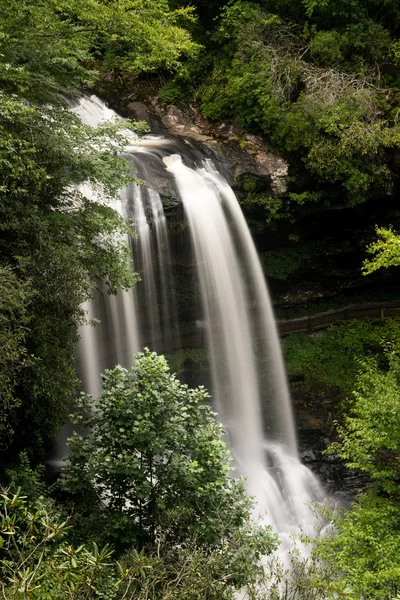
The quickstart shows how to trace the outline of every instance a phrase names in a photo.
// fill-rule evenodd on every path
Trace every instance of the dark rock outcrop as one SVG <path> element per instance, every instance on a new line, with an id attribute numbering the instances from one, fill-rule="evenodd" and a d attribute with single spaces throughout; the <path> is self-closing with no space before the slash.
<path id="1" fill-rule="evenodd" d="M 283 195 L 287 192 L 287 183 L 289 166 L 287 161 L 271 149 L 263 137 L 246 134 L 234 123 L 212 123 L 201 115 L 196 109 L 190 106 L 183 110 L 175 106 L 164 107 L 156 97 L 151 99 L 148 106 L 143 102 L 131 102 L 125 107 L 132 118 L 146 121 L 154 133 L 162 133 L 191 141 L 203 148 L 206 154 L 216 159 L 219 164 L 223 164 L 224 174 L 237 191 L 246 193 L 250 191 L 266 192 L 275 197 Z"/>

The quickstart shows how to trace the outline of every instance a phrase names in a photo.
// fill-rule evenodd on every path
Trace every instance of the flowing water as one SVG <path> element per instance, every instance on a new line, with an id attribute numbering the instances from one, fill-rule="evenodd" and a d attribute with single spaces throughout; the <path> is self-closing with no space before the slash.
<path id="1" fill-rule="evenodd" d="M 322 501 L 325 495 L 317 480 L 299 460 L 289 390 L 270 298 L 254 244 L 237 200 L 231 188 L 210 159 L 188 144 L 165 138 L 147 137 L 128 146 L 124 155 L 136 165 L 138 175 L 150 185 L 131 184 L 122 192 L 116 207 L 122 215 L 134 217 L 136 236 L 130 243 L 135 268 L 142 278 L 133 291 L 121 293 L 112 298 L 97 295 L 87 308 L 88 318 L 98 318 L 102 322 L 95 329 L 86 324 L 81 330 L 80 366 L 85 388 L 95 396 L 99 394 L 100 370 L 118 362 L 127 366 L 132 363 L 134 353 L 146 345 L 159 352 L 167 352 L 180 343 L 179 330 L 180 321 L 175 299 L 174 261 L 171 253 L 168 224 L 157 188 L 173 187 L 183 206 L 190 237 L 190 247 L 178 249 L 178 254 L 189 254 L 188 263 L 194 265 L 200 289 L 200 304 L 193 300 L 193 311 L 204 328 L 211 369 L 211 389 L 214 405 L 225 426 L 227 439 L 239 474 L 246 476 L 249 492 L 257 498 L 256 516 L 273 525 L 283 539 L 300 524 L 306 529 L 313 526 L 313 517 L 307 503 L 313 500 Z M 94 125 L 115 115 L 97 99 L 86 98 L 73 110 L 88 124 Z"/>

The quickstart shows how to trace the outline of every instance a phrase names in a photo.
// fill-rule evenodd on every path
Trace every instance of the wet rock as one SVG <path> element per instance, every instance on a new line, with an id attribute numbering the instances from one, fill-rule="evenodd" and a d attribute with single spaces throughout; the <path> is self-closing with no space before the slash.
<path id="1" fill-rule="evenodd" d="M 190 106 L 183 110 L 175 106 L 164 107 L 160 105 L 157 98 L 153 98 L 151 102 L 152 109 L 157 116 L 168 133 L 175 136 L 180 136 L 198 143 L 205 147 L 218 159 L 219 163 L 223 163 L 228 174 L 228 180 L 235 181 L 235 188 L 244 192 L 255 191 L 266 192 L 274 196 L 284 195 L 287 191 L 287 185 L 289 165 L 285 159 L 270 150 L 262 137 L 243 133 L 237 125 L 232 122 L 212 123 L 204 117 L 194 108 Z"/>
<path id="2" fill-rule="evenodd" d="M 138 102 L 131 102 L 126 106 L 132 118 L 138 121 L 145 121 L 151 129 L 152 121 L 150 116 L 146 105 L 142 102 Z"/>
<path id="3" fill-rule="evenodd" d="M 184 111 L 175 106 L 163 107 L 159 104 L 157 98 L 152 99 L 152 108 L 155 113 L 161 120 L 163 126 L 169 134 L 186 138 L 192 140 L 205 146 L 214 153 L 222 156 L 222 150 L 219 144 L 211 135 L 211 131 L 206 125 L 204 118 L 200 116 L 198 112 L 191 107 Z"/>
<path id="4" fill-rule="evenodd" d="M 312 462 L 316 462 L 317 458 L 316 454 L 313 449 L 309 448 L 306 448 L 301 454 L 301 460 L 306 464 Z"/>

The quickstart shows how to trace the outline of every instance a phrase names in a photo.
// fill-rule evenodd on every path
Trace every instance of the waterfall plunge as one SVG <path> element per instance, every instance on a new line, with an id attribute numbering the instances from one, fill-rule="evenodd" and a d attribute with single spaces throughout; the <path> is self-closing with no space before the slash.
<path id="1" fill-rule="evenodd" d="M 312 533 L 314 521 L 307 503 L 313 500 L 322 501 L 324 494 L 317 480 L 299 461 L 289 392 L 273 313 L 259 259 L 246 223 L 233 191 L 209 161 L 203 161 L 200 168 L 193 169 L 184 165 L 180 155 L 171 154 L 172 140 L 152 138 L 143 142 L 134 143 L 125 150 L 131 160 L 152 161 L 152 168 L 160 171 L 164 168 L 161 157 L 175 180 L 188 220 L 201 292 L 202 307 L 212 368 L 212 392 L 217 411 L 227 430 L 227 440 L 233 454 L 238 473 L 247 477 L 249 492 L 257 498 L 256 516 L 275 527 L 283 541 L 300 523 L 306 532 Z M 113 362 L 131 363 L 132 353 L 141 344 L 152 344 L 152 349 L 166 351 L 177 316 L 173 296 L 173 283 L 168 265 L 170 261 L 166 222 L 160 197 L 155 191 L 132 184 L 122 192 L 117 208 L 121 214 L 135 217 L 137 238 L 131 242 L 135 268 L 139 269 L 142 279 L 137 287 L 145 306 L 139 306 L 137 291 L 110 299 L 96 299 L 93 306 L 88 307 L 89 315 L 107 321 L 95 329 L 86 327 L 82 329 L 81 356 L 87 387 L 98 390 L 99 373 L 104 366 L 113 366 Z M 84 99 L 75 110 L 85 122 L 93 125 L 116 115 L 97 99 Z M 136 331 L 140 310 L 146 322 Z M 109 356 L 101 362 L 99 355 Z"/>
<path id="2" fill-rule="evenodd" d="M 254 244 L 236 198 L 228 184 L 215 170 L 210 162 L 206 161 L 201 169 L 193 170 L 184 165 L 179 154 L 163 158 L 167 168 L 175 177 L 189 223 L 200 283 L 207 335 L 213 373 L 213 395 L 218 413 L 226 428 L 229 445 L 233 453 L 239 473 L 247 477 L 249 492 L 257 498 L 256 514 L 283 534 L 299 524 L 312 521 L 312 515 L 305 503 L 322 499 L 322 491 L 317 480 L 299 461 L 289 391 L 276 327 L 268 292 Z M 261 384 L 256 361 L 263 359 L 267 373 L 269 408 L 263 419 Z M 254 320 L 261 342 L 256 349 L 253 340 L 254 327 Z M 248 307 L 252 301 L 256 304 L 257 314 L 253 320 Z"/>

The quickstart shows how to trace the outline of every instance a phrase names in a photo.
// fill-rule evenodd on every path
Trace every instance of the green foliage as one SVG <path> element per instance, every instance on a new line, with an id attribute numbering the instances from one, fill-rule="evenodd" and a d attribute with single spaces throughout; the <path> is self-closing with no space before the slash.
<path id="1" fill-rule="evenodd" d="M 358 497 L 358 502 L 353 504 L 350 511 L 337 515 L 334 521 L 335 529 L 335 534 L 324 539 L 318 541 L 317 552 L 326 563 L 332 565 L 336 578 L 337 583 L 347 589 L 346 597 L 352 600 L 364 599 L 369 600 L 386 598 L 390 600 L 395 600 L 398 596 L 400 581 L 400 571 L 398 561 L 400 546 L 400 534 L 399 525 L 400 509 L 398 504 L 389 499 L 370 493 L 364 493 Z"/>
<path id="2" fill-rule="evenodd" d="M 400 265 L 400 237 L 390 228 L 376 228 L 378 239 L 367 248 L 367 252 L 374 256 L 369 260 L 365 260 L 363 266 L 363 274 L 367 275 L 381 268 L 386 268 Z"/>
<path id="3" fill-rule="evenodd" d="M 201 348 L 184 348 L 174 352 L 167 357 L 171 371 L 179 376 L 181 372 L 185 370 L 185 368 L 204 370 L 208 364 L 208 350 Z"/>
<path id="4" fill-rule="evenodd" d="M 76 434 L 69 440 L 69 463 L 62 478 L 62 487 L 75 496 L 75 513 L 80 516 L 78 531 L 87 528 L 120 547 L 139 546 L 154 546 L 159 540 L 179 544 L 191 539 L 200 548 L 219 549 L 230 548 L 224 560 L 239 560 L 239 554 L 252 560 L 273 548 L 274 539 L 268 528 L 249 528 L 251 502 L 244 490 L 244 481 L 230 478 L 231 464 L 230 456 L 222 439 L 223 430 L 206 402 L 208 395 L 204 388 L 191 389 L 181 383 L 171 374 L 164 358 L 147 351 L 137 356 L 134 368 L 128 371 L 119 366 L 103 375 L 102 396 L 97 400 L 82 399 L 82 407 L 86 414 L 78 422 L 91 429 L 85 437 Z M 247 540 L 246 548 L 235 550 L 233 540 L 239 535 Z"/>
<path id="5" fill-rule="evenodd" d="M 389 369 L 382 372 L 376 360 L 362 361 L 361 366 L 361 372 L 358 377 L 354 394 L 355 401 L 352 406 L 350 414 L 338 431 L 341 441 L 332 447 L 332 451 L 337 451 L 349 467 L 361 470 L 367 474 L 378 488 L 389 495 L 398 495 L 398 481 L 400 474 L 400 381 L 398 354 L 391 354 L 389 358 Z"/>
<path id="6" fill-rule="evenodd" d="M 15 364 L 14 375 L 7 374 L 8 387 L 1 396 L 1 411 L 8 420 L 7 437 L 18 427 L 20 448 L 28 443 L 39 454 L 50 437 L 66 418 L 69 402 L 74 398 L 76 390 L 75 357 L 78 325 L 84 316 L 80 305 L 92 295 L 91 288 L 106 278 L 110 294 L 122 287 L 129 287 L 135 280 L 128 261 L 129 252 L 124 239 L 126 226 L 123 220 L 106 202 L 115 195 L 122 183 L 130 178 L 126 163 L 116 155 L 125 142 L 123 135 L 113 135 L 115 141 L 111 142 L 109 135 L 116 132 L 118 124 L 96 130 L 81 124 L 77 117 L 64 107 L 50 104 L 40 107 L 3 93 L 0 98 L 1 123 L 0 168 L 2 183 L 0 191 L 0 215 L 1 229 L 0 252 L 2 266 L 13 280 L 3 279 L 5 303 L 10 285 L 21 298 L 21 308 L 14 313 L 5 307 L 4 318 L 8 315 L 8 360 Z M 17 360 L 11 356 L 12 347 L 19 348 Z M 89 194 L 88 181 L 92 184 L 98 195 Z M 1 443 L 6 447 L 13 443 L 12 436 Z"/>
<path id="7" fill-rule="evenodd" d="M 337 328 L 337 333 L 343 336 L 342 349 L 346 353 L 354 338 L 353 349 L 357 371 L 352 384 L 354 400 L 351 405 L 350 414 L 339 422 L 338 432 L 340 441 L 330 447 L 329 452 L 338 453 L 349 468 L 362 470 L 369 478 L 363 491 L 349 509 L 324 508 L 321 515 L 333 522 L 331 528 L 312 539 L 305 537 L 302 542 L 312 543 L 311 554 L 305 557 L 292 549 L 289 565 L 284 567 L 277 562 L 270 563 L 266 574 L 265 593 L 259 597 L 278 599 L 313 598 L 317 599 L 340 598 L 351 600 L 394 600 L 398 597 L 400 582 L 400 571 L 398 561 L 400 549 L 400 500 L 398 484 L 400 471 L 400 385 L 398 351 L 398 328 L 389 327 L 385 335 L 393 342 L 384 344 L 380 355 L 359 360 L 365 348 L 366 337 L 355 331 L 354 324 L 349 323 L 345 329 Z M 336 350 L 334 346 L 331 360 L 337 364 Z M 325 363 L 329 371 L 329 358 L 325 357 Z M 346 354 L 346 359 L 350 361 L 350 354 Z M 395 347 L 397 352 L 387 349 Z"/>
<path id="8" fill-rule="evenodd" d="M 292 204 L 288 211 L 296 219 L 310 203 L 316 203 L 322 208 L 352 206 L 367 199 L 377 188 L 382 190 L 390 175 L 387 163 L 388 150 L 399 145 L 399 132 L 397 120 L 398 100 L 391 86 L 397 89 L 397 49 L 400 32 L 400 22 L 394 2 L 385 2 L 378 12 L 375 0 L 308 1 L 274 0 L 267 4 L 239 0 L 222 6 L 211 36 L 207 36 L 208 62 L 205 67 L 204 58 L 190 62 L 185 79 L 177 78 L 168 88 L 174 91 L 174 98 L 179 100 L 179 85 L 187 96 L 188 88 L 205 115 L 214 120 L 234 117 L 245 129 L 268 136 L 279 150 L 293 159 L 300 159 L 310 176 L 308 196 L 303 196 L 301 209 Z M 271 217 L 285 217 L 288 213 L 279 206 Z"/>
<path id="9" fill-rule="evenodd" d="M 256 211 L 260 211 L 262 215 L 262 222 L 271 223 L 274 219 L 279 218 L 286 213 L 286 204 L 283 199 L 270 196 L 269 195 L 246 189 L 244 190 L 249 192 L 246 195 L 245 199 L 240 202 L 248 214 L 252 214 Z"/>
<path id="10" fill-rule="evenodd" d="M 8 600 L 79 600 L 92 598 L 117 599 L 116 591 L 123 580 L 117 574 L 117 565 L 110 562 L 112 551 L 107 547 L 99 548 L 95 542 L 90 548 L 82 546 L 75 548 L 67 543 L 66 537 L 68 532 L 68 518 L 64 519 L 54 503 L 48 498 L 41 496 L 33 503 L 29 503 L 19 487 L 16 491 L 4 487 L 1 491 L 0 516 L 0 582 L 2 597 Z"/>
<path id="11" fill-rule="evenodd" d="M 119 77 L 134 76 L 141 72 L 162 68 L 172 70 L 177 69 L 181 55 L 191 54 L 197 50 L 197 45 L 191 41 L 190 34 L 180 26 L 183 21 L 193 19 L 192 9 L 179 8 L 174 11 L 169 10 L 167 1 L 138 2 L 134 0 L 125 0 L 120 2 L 97 0 L 47 0 L 37 3 L 30 0 L 4 3 L 0 6 L 1 28 L 0 50 L 2 57 L 0 76 L 8 92 L 12 90 L 36 100 L 45 101 L 50 93 L 52 97 L 62 91 L 70 95 L 94 82 L 98 75 L 98 66 L 109 75 L 113 73 Z"/>
<path id="12" fill-rule="evenodd" d="M 33 359 L 28 355 L 25 343 L 29 318 L 28 314 L 29 294 L 29 286 L 19 281 L 10 268 L 0 268 L 0 396 L 0 447 L 6 447 L 14 433 L 12 426 L 12 414 L 18 409 L 20 402 L 15 396 L 15 389 L 18 378 L 23 370 L 31 365 Z"/>
<path id="13" fill-rule="evenodd" d="M 321 192 L 314 192 L 306 191 L 299 193 L 289 192 L 286 197 L 277 197 L 271 196 L 266 193 L 261 193 L 251 189 L 250 183 L 242 185 L 244 190 L 249 192 L 241 202 L 245 210 L 247 215 L 260 215 L 258 221 L 261 227 L 266 223 L 270 224 L 277 220 L 282 220 L 284 219 L 293 223 L 296 221 L 296 217 L 304 213 L 303 207 L 307 205 L 308 210 L 312 210 L 311 205 L 322 203 L 324 196 Z"/>
<path id="14" fill-rule="evenodd" d="M 6 600 L 87 600 L 91 599 L 116 600 L 144 600 L 150 598 L 172 598 L 184 600 L 196 600 L 205 597 L 215 600 L 232 600 L 235 589 L 244 583 L 255 585 L 261 571 L 255 563 L 250 564 L 249 559 L 238 551 L 236 560 L 232 560 L 233 555 L 223 551 L 207 552 L 189 543 L 173 548 L 160 546 L 157 553 L 147 553 L 133 549 L 128 552 L 118 561 L 114 557 L 112 548 L 108 546 L 99 547 L 97 543 L 74 545 L 70 544 L 68 539 L 71 517 L 64 518 L 54 503 L 49 498 L 42 496 L 33 503 L 28 502 L 20 489 L 1 488 L 0 509 L 0 593 Z M 251 547 L 243 534 L 243 538 L 238 537 L 235 541 L 247 549 Z"/>
<path id="15" fill-rule="evenodd" d="M 230 479 L 231 459 L 222 438 L 223 430 L 205 401 L 208 396 L 203 388 L 191 389 L 182 385 L 170 373 L 164 358 L 146 351 L 136 357 L 136 366 L 130 371 L 117 367 L 104 375 L 103 396 L 94 403 L 82 397 L 82 406 L 87 412 L 79 421 L 92 427 L 86 438 L 76 435 L 70 440 L 69 463 L 61 480 L 70 495 L 64 505 L 54 502 L 42 478 L 43 469 L 31 469 L 26 453 L 21 455 L 19 464 L 7 473 L 8 484 L 0 487 L 0 595 L 5 598 L 19 600 L 82 600 L 96 598 L 111 600 L 159 598 L 233 600 L 238 590 L 255 590 L 265 574 L 259 560 L 277 547 L 277 540 L 270 527 L 259 526 L 251 521 L 252 500 L 245 492 L 243 480 Z M 114 540 L 116 548 L 104 543 L 105 538 Z M 53 486 L 60 498 L 59 483 Z"/>
<path id="16" fill-rule="evenodd" d="M 28 447 L 37 455 L 41 456 L 55 432 L 64 421 L 78 385 L 75 370 L 77 328 L 84 318 L 82 303 L 91 297 L 93 286 L 105 287 L 110 294 L 135 283 L 125 241 L 127 226 L 108 203 L 132 177 L 127 163 L 117 155 L 125 145 L 128 128 L 143 131 L 142 124 L 124 124 L 122 133 L 121 123 L 102 125 L 95 130 L 82 124 L 68 109 L 66 98 L 73 98 L 85 88 L 95 85 L 101 74 L 108 79 L 135 77 L 142 71 L 160 69 L 176 70 L 182 56 L 194 54 L 198 48 L 181 24 L 193 19 L 192 8 L 170 10 L 166 1 L 44 0 L 11 1 L 0 5 L 0 206 L 2 295 L 1 322 L 4 333 L 1 358 L 3 371 L 0 383 L 0 448 L 12 456 L 18 448 Z"/>
<path id="17" fill-rule="evenodd" d="M 376 355 L 385 365 L 386 361 L 384 350 L 389 347 L 394 351 L 400 350 L 400 322 L 396 318 L 376 321 L 369 320 L 349 321 L 333 326 L 317 337 L 301 333 L 288 336 L 284 341 L 283 348 L 289 375 L 298 378 L 303 378 L 302 387 L 306 390 L 317 384 L 328 388 L 337 388 L 349 397 L 354 387 L 359 369 L 358 360 L 363 357 Z"/>
<path id="18" fill-rule="evenodd" d="M 285 280 L 292 274 L 299 270 L 303 265 L 316 251 L 318 245 L 311 243 L 297 247 L 286 247 L 279 249 L 260 253 L 260 258 L 264 273 L 267 277 L 271 277 L 280 280 Z"/>
<path id="19" fill-rule="evenodd" d="M 320 556 L 327 562 L 335 565 L 339 579 L 345 582 L 351 591 L 350 598 L 396 598 L 400 584 L 400 571 L 398 560 L 400 549 L 400 500 L 398 483 L 400 471 L 400 383 L 398 353 L 391 352 L 388 356 L 388 364 L 383 370 L 376 359 L 361 361 L 354 393 L 355 400 L 350 413 L 339 428 L 340 441 L 330 448 L 330 452 L 338 452 L 349 467 L 359 469 L 368 475 L 370 479 L 368 490 L 360 495 L 350 511 L 339 514 L 335 519 L 335 534 L 319 542 L 317 549 Z"/>

